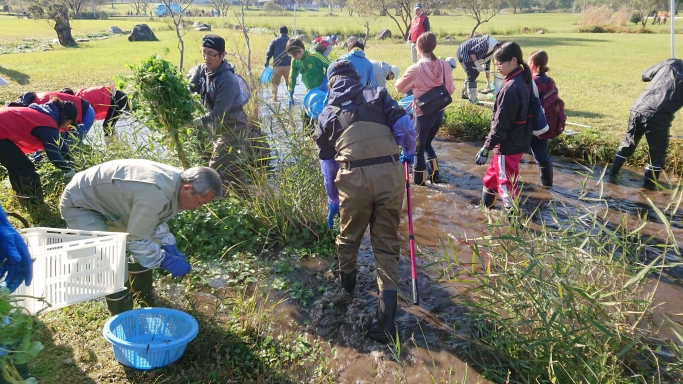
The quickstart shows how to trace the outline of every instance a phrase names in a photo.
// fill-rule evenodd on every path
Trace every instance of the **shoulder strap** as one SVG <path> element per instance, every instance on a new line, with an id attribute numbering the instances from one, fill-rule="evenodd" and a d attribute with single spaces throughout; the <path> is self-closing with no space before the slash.
<path id="1" fill-rule="evenodd" d="M 343 130 L 346 129 L 350 124 L 346 116 L 342 112 L 340 106 L 336 105 L 328 105 L 332 110 L 338 118 Z M 359 106 L 364 104 L 364 98 L 361 91 L 353 100 L 353 103 Z"/>

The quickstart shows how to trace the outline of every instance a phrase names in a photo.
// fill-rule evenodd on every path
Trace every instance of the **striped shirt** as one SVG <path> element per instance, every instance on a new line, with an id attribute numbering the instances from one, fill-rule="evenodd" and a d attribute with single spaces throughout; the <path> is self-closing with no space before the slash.
<path id="1" fill-rule="evenodd" d="M 474 54 L 478 60 L 485 61 L 489 60 L 493 53 L 492 48 L 489 53 L 489 35 L 484 35 L 482 36 L 473 38 L 466 41 L 459 45 L 457 52 L 458 61 L 468 63 L 473 61 L 470 54 Z"/>

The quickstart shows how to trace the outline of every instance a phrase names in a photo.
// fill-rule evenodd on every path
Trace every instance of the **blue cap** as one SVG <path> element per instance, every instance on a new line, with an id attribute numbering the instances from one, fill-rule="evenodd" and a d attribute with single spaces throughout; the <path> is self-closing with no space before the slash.
<path id="1" fill-rule="evenodd" d="M 334 76 L 342 74 L 348 72 L 357 72 L 356 68 L 352 62 L 347 60 L 337 60 L 339 61 L 332 62 L 329 66 L 327 70 L 327 76 L 329 80 Z"/>
<path id="2" fill-rule="evenodd" d="M 415 4 L 414 9 L 422 9 L 422 7 L 421 2 L 420 4 L 419 2 Z"/>
<path id="3" fill-rule="evenodd" d="M 331 38 L 331 40 L 337 41 L 338 39 L 339 38 L 335 35 L 332 35 Z"/>

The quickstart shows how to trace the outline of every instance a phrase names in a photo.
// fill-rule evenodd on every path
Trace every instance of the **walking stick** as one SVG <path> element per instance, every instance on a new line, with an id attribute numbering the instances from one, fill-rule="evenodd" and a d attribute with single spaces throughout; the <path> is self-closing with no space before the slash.
<path id="1" fill-rule="evenodd" d="M 409 176 L 409 166 L 407 160 L 404 164 L 404 170 L 406 183 L 407 199 L 409 234 L 410 257 L 411 265 L 412 288 L 413 294 L 413 305 L 419 305 L 418 287 L 417 280 L 416 254 L 415 250 L 414 233 L 413 229 L 411 196 Z"/>

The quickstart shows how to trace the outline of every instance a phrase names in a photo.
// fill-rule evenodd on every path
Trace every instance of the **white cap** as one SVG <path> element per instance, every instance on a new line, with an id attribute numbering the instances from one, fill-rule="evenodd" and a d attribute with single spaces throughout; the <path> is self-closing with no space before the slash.
<path id="1" fill-rule="evenodd" d="M 452 69 L 455 69 L 457 67 L 457 63 L 454 57 L 448 57 L 444 60 L 448 62 Z"/>
<path id="2" fill-rule="evenodd" d="M 399 78 L 400 70 L 397 66 L 393 65 L 391 67 L 391 71 L 394 75 L 394 78 L 397 79 Z"/>
<path id="3" fill-rule="evenodd" d="M 0 86 L 3 86 L 8 84 L 7 81 L 5 81 L 1 76 L 0 79 Z"/>

